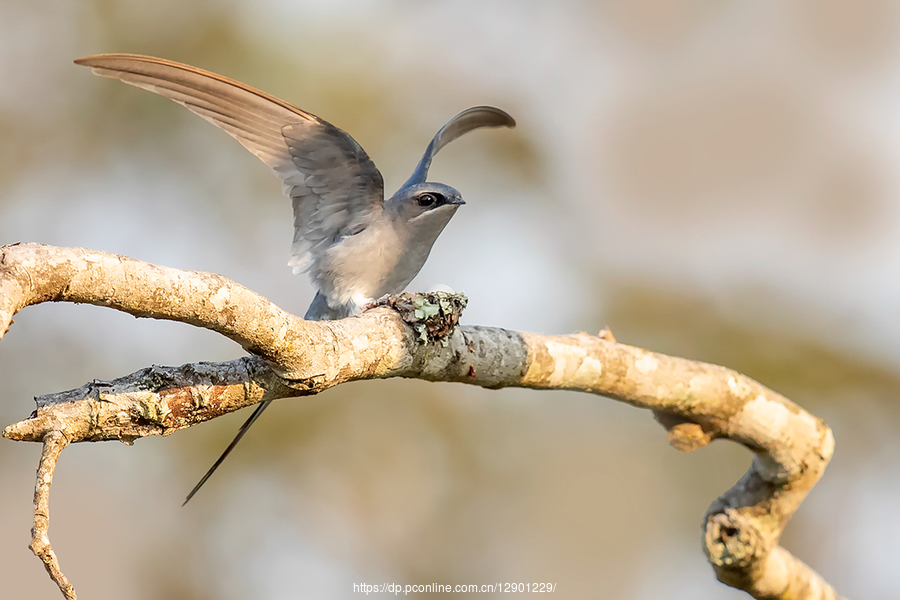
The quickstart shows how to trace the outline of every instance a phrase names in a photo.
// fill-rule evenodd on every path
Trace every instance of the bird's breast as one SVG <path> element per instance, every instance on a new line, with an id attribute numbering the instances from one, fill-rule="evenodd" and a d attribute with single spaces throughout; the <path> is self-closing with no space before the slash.
<path id="1" fill-rule="evenodd" d="M 407 240 L 402 239 L 392 227 L 370 226 L 358 234 L 345 238 L 328 250 L 325 255 L 316 278 L 318 286 L 328 299 L 329 303 L 343 305 L 352 301 L 358 303 L 361 298 L 376 299 L 387 294 L 400 293 L 415 276 L 421 268 L 428 254 L 427 248 L 424 254 L 410 249 Z"/>

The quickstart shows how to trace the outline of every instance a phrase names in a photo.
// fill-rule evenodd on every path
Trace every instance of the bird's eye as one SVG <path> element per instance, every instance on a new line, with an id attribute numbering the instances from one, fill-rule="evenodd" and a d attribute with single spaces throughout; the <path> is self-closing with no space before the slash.
<path id="1" fill-rule="evenodd" d="M 431 206 L 437 203 L 439 198 L 437 195 L 430 193 L 425 193 L 417 196 L 417 201 L 420 206 L 426 207 Z"/>

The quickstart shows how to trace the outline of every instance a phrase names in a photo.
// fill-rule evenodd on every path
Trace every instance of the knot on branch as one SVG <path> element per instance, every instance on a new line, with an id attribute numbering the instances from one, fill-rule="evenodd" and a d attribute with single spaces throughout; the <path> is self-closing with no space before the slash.
<path id="1" fill-rule="evenodd" d="M 751 520 L 736 509 L 729 508 L 719 513 L 708 515 L 705 534 L 705 548 L 709 561 L 715 566 L 741 570 L 745 570 L 766 551 L 766 541 L 763 535 Z"/>
<path id="2" fill-rule="evenodd" d="M 699 424 L 678 415 L 662 411 L 653 411 L 654 417 L 668 432 L 668 442 L 674 449 L 684 452 L 691 452 L 708 444 L 714 438 Z"/>
<path id="3" fill-rule="evenodd" d="M 399 313 L 402 319 L 413 326 L 418 335 L 418 339 L 421 343 L 440 342 L 446 347 L 449 338 L 459 321 L 461 315 L 467 304 L 468 300 L 464 294 L 441 292 L 429 292 L 419 293 L 405 292 L 398 295 L 387 296 L 370 305 L 367 309 L 383 306 L 392 308 Z"/>

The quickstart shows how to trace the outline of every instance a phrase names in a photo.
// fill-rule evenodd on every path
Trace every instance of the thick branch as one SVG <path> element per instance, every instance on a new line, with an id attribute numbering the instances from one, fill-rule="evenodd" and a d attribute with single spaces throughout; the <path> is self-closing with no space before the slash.
<path id="1" fill-rule="evenodd" d="M 654 411 L 677 449 L 692 451 L 719 437 L 745 444 L 756 455 L 747 474 L 711 506 L 704 521 L 704 548 L 720 580 L 760 598 L 832 599 L 838 596 L 819 575 L 777 545 L 784 525 L 823 473 L 835 447 L 832 433 L 824 423 L 785 398 L 749 378 L 724 367 L 663 355 L 584 333 L 556 336 L 512 332 L 496 328 L 457 327 L 446 340 L 423 343 L 415 328 L 391 308 L 377 308 L 355 318 L 329 322 L 308 322 L 283 312 L 264 298 L 220 276 L 164 268 L 105 253 L 28 244 L 0 248 L 0 332 L 21 307 L 46 301 L 84 302 L 112 307 L 139 316 L 177 320 L 212 329 L 236 341 L 256 356 L 218 364 L 202 363 L 175 368 L 152 367 L 112 382 L 94 382 L 72 391 L 39 398 L 37 415 L 7 428 L 3 434 L 11 439 L 41 441 L 52 431 L 64 432 L 69 442 L 117 439 L 127 442 L 146 435 L 164 435 L 265 399 L 313 394 L 346 381 L 397 376 L 468 383 L 491 388 L 512 386 L 546 389 L 567 389 L 599 394 Z"/>

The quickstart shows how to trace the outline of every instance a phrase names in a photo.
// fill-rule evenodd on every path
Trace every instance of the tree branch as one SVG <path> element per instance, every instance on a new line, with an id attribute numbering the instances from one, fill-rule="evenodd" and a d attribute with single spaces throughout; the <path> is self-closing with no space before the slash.
<path id="1" fill-rule="evenodd" d="M 460 308 L 443 298 L 408 294 L 355 318 L 312 323 L 286 313 L 261 296 L 221 276 L 159 267 L 117 255 L 87 250 L 24 244 L 0 247 L 0 331 L 5 331 L 18 309 L 45 301 L 81 302 L 111 307 L 137 316 L 181 321 L 216 331 L 241 344 L 252 356 L 224 363 L 197 363 L 175 368 L 153 366 L 111 382 L 92 382 L 75 390 L 38 397 L 36 415 L 5 428 L 4 437 L 28 441 L 54 441 L 54 458 L 67 443 L 116 439 L 127 443 L 148 435 L 165 435 L 266 399 L 311 395 L 350 380 L 396 377 L 467 383 L 489 388 L 514 387 L 575 390 L 607 396 L 654 412 L 675 448 L 690 452 L 718 438 L 730 439 L 749 448 L 756 456 L 744 477 L 711 505 L 704 519 L 704 549 L 720 581 L 762 599 L 828 600 L 839 597 L 824 579 L 777 544 L 786 523 L 821 476 L 835 448 L 831 429 L 788 399 L 728 368 L 660 354 L 617 343 L 611 335 L 541 335 L 484 327 L 454 327 Z M 41 556 L 63 592 L 67 593 L 47 540 L 47 552 Z M 46 516 L 47 480 L 40 513 Z M 35 528 L 38 532 L 38 497 L 36 493 Z M 416 311 L 425 303 L 433 309 Z"/>
<path id="2" fill-rule="evenodd" d="M 41 559 L 49 575 L 57 585 L 67 600 L 75 600 L 76 596 L 73 587 L 59 568 L 58 561 L 50 543 L 48 534 L 49 522 L 49 493 L 54 471 L 60 454 L 69 442 L 61 431 L 51 431 L 44 437 L 42 453 L 37 473 L 34 497 L 34 521 L 32 531 L 32 540 L 29 546 L 33 553 Z"/>

